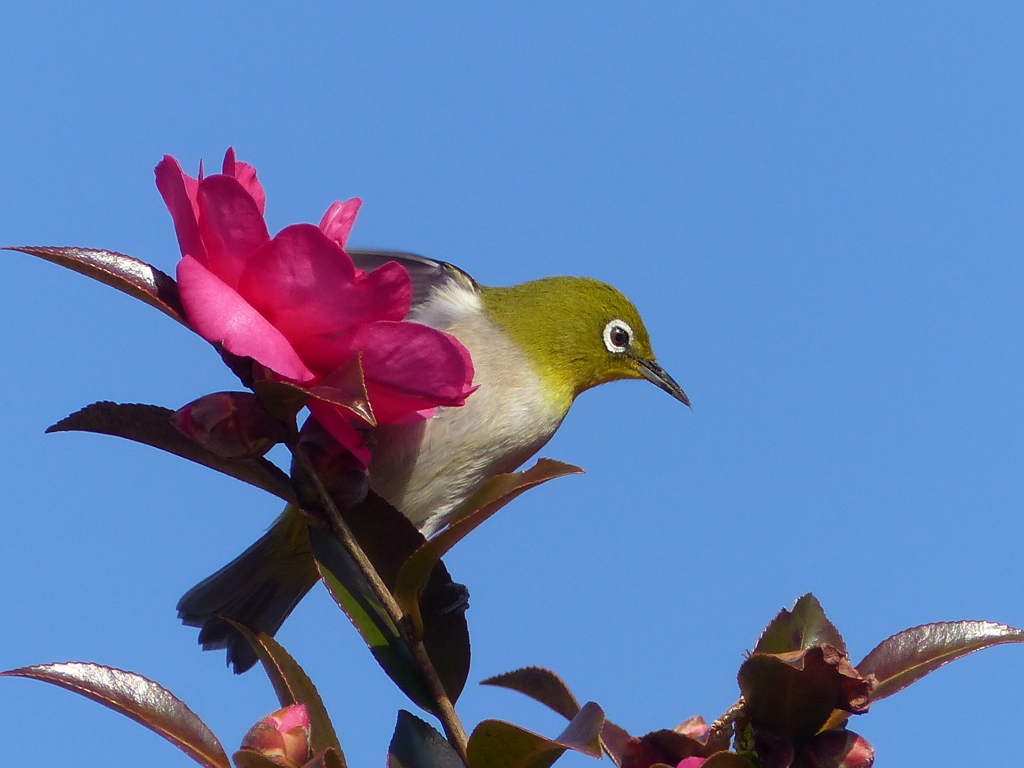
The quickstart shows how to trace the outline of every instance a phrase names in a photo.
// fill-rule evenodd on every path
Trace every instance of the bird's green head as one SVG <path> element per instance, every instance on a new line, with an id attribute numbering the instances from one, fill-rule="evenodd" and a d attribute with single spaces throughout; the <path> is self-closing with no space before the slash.
<path id="1" fill-rule="evenodd" d="M 582 391 L 607 382 L 624 379 L 647 379 L 689 406 L 689 401 L 682 389 L 656 362 L 646 328 L 635 306 L 612 286 L 593 279 L 573 277 L 550 277 L 510 287 L 482 289 L 482 298 L 490 317 L 505 330 L 532 362 L 552 396 L 564 401 L 566 407 Z"/>

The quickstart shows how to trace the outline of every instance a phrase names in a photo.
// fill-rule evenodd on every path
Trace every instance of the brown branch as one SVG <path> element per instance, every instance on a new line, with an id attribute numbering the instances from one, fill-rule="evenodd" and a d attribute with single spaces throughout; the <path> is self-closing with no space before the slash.
<path id="1" fill-rule="evenodd" d="M 463 761 L 468 765 L 467 747 L 468 737 L 444 688 L 422 641 L 413 635 L 410 622 L 355 538 L 302 447 L 296 444 L 291 450 L 302 469 L 311 480 L 315 491 L 328 516 L 328 521 L 335 537 L 357 565 L 400 633 L 422 673 L 434 700 L 438 716 L 448 739 Z"/>

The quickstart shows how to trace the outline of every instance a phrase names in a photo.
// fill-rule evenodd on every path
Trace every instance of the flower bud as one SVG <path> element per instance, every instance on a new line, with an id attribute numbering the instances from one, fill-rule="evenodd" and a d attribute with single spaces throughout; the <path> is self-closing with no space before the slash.
<path id="1" fill-rule="evenodd" d="M 220 392 L 207 395 L 196 400 L 176 411 L 172 418 L 174 425 L 184 434 L 217 455 L 229 459 L 247 459 L 261 456 L 286 437 L 283 426 L 267 412 L 255 395 L 243 392 Z"/>
<path id="2" fill-rule="evenodd" d="M 267 716 L 252 727 L 242 740 L 241 749 L 257 753 L 283 768 L 299 768 L 310 759 L 310 723 L 306 706 L 301 704 L 285 707 Z"/>

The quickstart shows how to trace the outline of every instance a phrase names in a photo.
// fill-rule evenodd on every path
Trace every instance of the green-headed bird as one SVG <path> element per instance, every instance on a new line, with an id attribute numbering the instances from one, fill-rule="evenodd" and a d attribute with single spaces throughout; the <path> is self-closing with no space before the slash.
<path id="1" fill-rule="evenodd" d="M 548 443 L 580 393 L 603 383 L 625 379 L 646 379 L 689 406 L 685 392 L 657 363 L 638 309 L 616 289 L 592 278 L 550 277 L 509 287 L 485 287 L 451 264 L 405 253 L 349 250 L 356 267 L 369 271 L 390 260 L 406 266 L 413 283 L 412 308 L 407 319 L 453 334 L 472 354 L 477 389 L 460 408 L 438 408 L 433 418 L 412 423 L 379 425 L 372 430 L 373 453 L 369 471 L 369 488 L 396 507 L 428 537 L 444 526 L 452 513 L 492 476 L 515 470 Z M 202 627 L 199 638 L 204 649 L 227 648 L 228 661 L 239 674 L 253 665 L 257 658 L 241 635 L 219 617 L 227 616 L 273 635 L 318 578 L 303 517 L 295 507 L 288 507 L 264 536 L 232 562 L 188 591 L 178 603 L 179 616 L 186 625 Z"/>

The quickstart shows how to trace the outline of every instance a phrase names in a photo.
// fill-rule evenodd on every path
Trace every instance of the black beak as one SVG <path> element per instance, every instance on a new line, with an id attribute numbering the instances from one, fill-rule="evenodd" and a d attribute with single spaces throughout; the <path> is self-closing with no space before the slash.
<path id="1" fill-rule="evenodd" d="M 687 406 L 692 408 L 690 400 L 677 382 L 658 364 L 654 361 L 638 360 L 639 368 L 641 373 L 645 378 L 677 399 Z"/>

